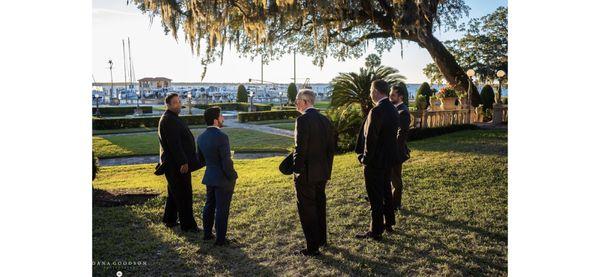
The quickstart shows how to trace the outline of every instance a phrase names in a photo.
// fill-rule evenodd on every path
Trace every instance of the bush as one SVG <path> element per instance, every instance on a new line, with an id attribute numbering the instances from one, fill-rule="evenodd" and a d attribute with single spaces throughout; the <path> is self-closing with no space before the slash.
<path id="1" fill-rule="evenodd" d="M 250 105 L 251 104 L 247 103 L 231 102 L 233 103 L 221 103 L 207 104 L 209 105 L 202 104 L 194 105 L 194 107 L 201 109 L 205 109 L 209 107 L 217 106 L 221 108 L 222 110 L 233 111 L 237 111 L 246 112 L 250 106 Z M 268 111 L 272 109 L 272 105 L 270 104 L 253 104 L 257 111 Z"/>
<path id="2" fill-rule="evenodd" d="M 409 105 L 409 93 L 407 88 L 404 82 L 400 82 L 396 85 L 399 87 L 399 93 L 403 95 L 404 101 L 404 102 L 408 107 Z"/>
<path id="3" fill-rule="evenodd" d="M 209 105 L 204 104 L 200 104 L 194 105 L 195 108 L 202 109 L 207 109 L 208 107 L 217 106 L 221 108 L 222 110 L 247 112 L 251 104 L 247 103 L 231 102 L 233 103 L 221 103 L 207 104 Z M 253 104 L 257 111 L 270 111 L 273 105 L 269 104 Z"/>
<path id="4" fill-rule="evenodd" d="M 424 97 L 427 104 L 426 109 L 429 105 L 429 100 L 433 93 L 431 89 L 429 84 L 426 82 L 425 82 L 421 84 L 416 93 L 415 98 L 416 100 L 419 96 L 423 96 Z"/>
<path id="5" fill-rule="evenodd" d="M 297 87 L 295 83 L 290 83 L 287 89 L 287 94 L 288 100 L 290 103 L 294 103 L 296 99 L 297 94 L 298 92 Z"/>
<path id="6" fill-rule="evenodd" d="M 133 115 L 135 112 L 136 106 L 118 106 L 114 107 L 99 107 L 100 115 L 103 116 L 118 116 Z M 141 109 L 143 113 L 151 113 L 154 111 L 153 110 L 152 106 L 140 106 L 140 110 Z M 96 114 L 96 107 L 92 107 L 92 114 Z"/>
<path id="7" fill-rule="evenodd" d="M 95 130 L 122 129 L 127 128 L 154 127 L 158 127 L 158 125 L 160 118 L 159 116 L 154 116 L 152 117 L 145 117 L 123 118 L 94 118 L 92 123 L 94 131 Z M 203 115 L 197 115 L 187 116 L 183 115 L 179 117 L 181 118 L 189 125 L 200 125 L 205 124 L 204 117 Z"/>
<path id="8" fill-rule="evenodd" d="M 272 111 L 250 112 L 242 112 L 238 113 L 238 121 L 242 123 L 244 122 L 255 121 L 273 120 L 288 119 L 299 117 L 300 113 L 294 110 L 282 110 L 280 111 Z"/>
<path id="9" fill-rule="evenodd" d="M 242 84 L 240 84 L 237 89 L 237 102 L 248 102 L 248 94 L 246 89 L 244 85 Z"/>
<path id="10" fill-rule="evenodd" d="M 480 129 L 476 125 L 468 124 L 464 124 L 460 125 L 452 125 L 443 127 L 427 128 L 413 128 L 409 130 L 407 141 L 413 141 L 433 137 L 442 135 L 454 132 L 466 130 L 475 130 Z"/>
<path id="11" fill-rule="evenodd" d="M 482 89 L 480 94 L 483 107 L 484 111 L 485 111 L 492 108 L 493 107 L 494 99 L 494 92 L 493 88 L 489 85 L 485 85 Z"/>
<path id="12" fill-rule="evenodd" d="M 95 154 L 93 150 L 92 153 L 92 180 L 95 180 L 98 172 L 99 172 L 99 168 L 98 159 Z"/>
<path id="13" fill-rule="evenodd" d="M 336 140 L 336 148 L 338 152 L 344 152 L 354 150 L 356 143 L 356 138 L 360 130 L 363 119 L 360 104 L 351 104 L 349 105 L 329 109 L 326 113 L 326 115 L 332 123 Z"/>

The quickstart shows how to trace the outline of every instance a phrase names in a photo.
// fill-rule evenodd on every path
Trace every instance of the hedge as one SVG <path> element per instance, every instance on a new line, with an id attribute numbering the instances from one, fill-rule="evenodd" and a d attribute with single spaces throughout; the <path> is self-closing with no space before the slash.
<path id="1" fill-rule="evenodd" d="M 135 112 L 136 106 L 120 106 L 116 107 L 99 107 L 100 115 L 103 116 L 118 116 L 133 115 Z M 152 106 L 140 106 L 140 110 L 141 109 L 143 113 L 151 113 L 154 111 L 153 110 Z M 96 107 L 92 107 L 92 114 L 96 114 Z"/>
<path id="2" fill-rule="evenodd" d="M 230 103 L 221 103 L 207 104 L 209 105 L 204 104 L 200 104 L 194 105 L 195 108 L 204 109 L 209 108 L 207 107 L 217 106 L 221 108 L 223 110 L 234 111 L 232 110 L 238 111 L 247 112 L 249 108 L 250 104 L 249 103 L 239 102 L 234 102 Z M 253 104 L 256 109 L 256 111 L 270 111 L 272 107 L 272 105 L 266 104 Z"/>
<path id="3" fill-rule="evenodd" d="M 463 124 L 459 125 L 452 125 L 443 127 L 425 128 L 413 128 L 409 129 L 407 141 L 413 141 L 433 137 L 464 130 L 475 130 L 480 129 L 476 125 L 470 124 Z"/>
<path id="4" fill-rule="evenodd" d="M 274 120 L 285 119 L 296 118 L 301 114 L 297 111 L 293 110 L 282 110 L 280 111 L 274 111 L 252 112 L 242 112 L 238 113 L 238 121 L 241 122 L 255 121 Z"/>
<path id="5" fill-rule="evenodd" d="M 157 127 L 161 116 L 154 116 L 150 117 L 145 117 L 123 118 L 93 118 L 92 126 L 94 130 L 99 130 L 118 129 L 129 128 L 152 127 Z M 204 115 L 193 115 L 191 116 L 179 116 L 189 125 L 200 125 L 205 124 Z"/>

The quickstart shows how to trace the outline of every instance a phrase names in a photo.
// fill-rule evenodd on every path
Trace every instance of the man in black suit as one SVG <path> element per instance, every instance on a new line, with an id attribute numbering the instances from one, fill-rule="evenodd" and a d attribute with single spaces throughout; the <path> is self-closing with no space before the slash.
<path id="1" fill-rule="evenodd" d="M 405 104 L 404 94 L 400 92 L 400 88 L 398 86 L 394 86 L 391 91 L 389 97 L 392 103 L 396 108 L 398 112 L 398 120 L 399 127 L 397 137 L 398 148 L 401 161 L 397 166 L 392 167 L 391 172 L 392 195 L 394 208 L 398 210 L 401 209 L 403 184 L 402 177 L 402 165 L 410 156 L 410 151 L 407 145 L 408 132 L 410 125 L 410 114 L 407 103 Z"/>
<path id="2" fill-rule="evenodd" d="M 313 106 L 315 101 L 315 94 L 312 90 L 304 89 L 299 92 L 295 101 L 297 110 L 303 114 L 296 119 L 295 130 L 295 147 L 293 155 L 293 169 L 298 211 L 303 231 L 306 241 L 306 248 L 295 253 L 307 256 L 315 256 L 320 254 L 319 247 L 327 245 L 326 210 L 326 203 L 325 186 L 331 175 L 335 146 L 335 141 L 332 125 L 328 118 L 319 113 Z"/>
<path id="3" fill-rule="evenodd" d="M 370 111 L 362 127 L 363 139 L 359 136 L 357 148 L 359 162 L 364 166 L 364 174 L 367 193 L 371 207 L 371 222 L 369 231 L 355 235 L 358 239 L 370 238 L 381 241 L 384 229 L 391 231 L 395 221 L 390 182 L 390 172 L 392 167 L 400 163 L 396 138 L 398 127 L 397 111 L 388 98 L 389 86 L 384 80 L 374 80 L 371 86 L 371 98 L 375 106 Z"/>
<path id="4" fill-rule="evenodd" d="M 183 231 L 196 232 L 200 232 L 193 215 L 192 198 L 191 172 L 198 169 L 200 165 L 196 155 L 196 149 L 194 137 L 187 125 L 179 116 L 181 109 L 181 104 L 179 96 L 174 93 L 169 95 L 164 99 L 167 109 L 160 118 L 158 132 L 160 147 L 160 160 L 168 183 L 167 198 L 163 219 L 163 223 L 169 227 L 173 227 L 177 225 L 178 217 Z"/>

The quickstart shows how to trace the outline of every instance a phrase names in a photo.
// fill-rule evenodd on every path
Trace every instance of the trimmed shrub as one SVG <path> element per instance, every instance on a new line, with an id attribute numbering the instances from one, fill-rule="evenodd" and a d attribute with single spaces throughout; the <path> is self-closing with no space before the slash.
<path id="1" fill-rule="evenodd" d="M 209 107 L 216 106 L 220 107 L 222 110 L 247 112 L 250 105 L 249 103 L 245 103 L 234 102 L 230 103 L 221 103 L 207 104 L 209 105 L 203 104 L 198 104 L 193 106 L 196 108 L 201 109 L 205 109 Z M 273 108 L 271 104 L 253 104 L 257 111 L 269 111 Z"/>
<path id="2" fill-rule="evenodd" d="M 407 141 L 413 141 L 442 135 L 459 131 L 468 130 L 475 130 L 480 129 L 476 125 L 468 124 L 463 124 L 459 125 L 452 125 L 443 127 L 427 128 L 413 128 L 409 130 Z"/>
<path id="3" fill-rule="evenodd" d="M 242 122 L 257 121 L 272 120 L 289 119 L 299 117 L 300 113 L 294 110 L 282 110 L 280 111 L 273 111 L 251 112 L 242 112 L 238 113 L 238 121 L 244 123 Z"/>
<path id="4" fill-rule="evenodd" d="M 484 111 L 485 111 L 492 108 L 493 107 L 494 99 L 494 92 L 493 88 L 489 85 L 485 85 L 482 89 L 480 94 L 483 107 Z"/>
<path id="5" fill-rule="evenodd" d="M 99 164 L 98 159 L 95 154 L 93 150 L 92 153 L 92 180 L 95 180 L 98 172 L 99 172 Z"/>
<path id="6" fill-rule="evenodd" d="M 152 117 L 145 117 L 123 118 L 94 118 L 92 123 L 94 131 L 95 130 L 122 129 L 127 128 L 154 127 L 158 127 L 158 125 L 160 118 L 159 116 L 154 116 Z M 204 117 L 203 115 L 181 115 L 180 117 L 189 125 L 200 125 L 205 124 Z"/>
<path id="7" fill-rule="evenodd" d="M 424 97 L 427 104 L 426 109 L 429 105 L 429 100 L 433 93 L 431 89 L 429 84 L 426 82 L 425 82 L 421 84 L 421 85 L 418 89 L 415 96 L 415 99 L 418 99 L 420 95 Z"/>
<path id="8" fill-rule="evenodd" d="M 113 107 L 99 107 L 100 115 L 103 116 L 118 116 L 133 115 L 135 112 L 136 106 L 117 106 Z M 143 113 L 151 113 L 154 111 L 153 110 L 152 106 L 140 106 L 140 110 L 141 109 Z M 96 114 L 96 107 L 92 107 L 92 114 Z"/>
<path id="9" fill-rule="evenodd" d="M 295 83 L 290 83 L 288 86 L 287 90 L 287 94 L 288 100 L 290 103 L 294 103 L 296 99 L 296 97 L 298 92 L 297 87 Z"/>
<path id="10" fill-rule="evenodd" d="M 244 85 L 242 84 L 240 84 L 237 89 L 237 102 L 248 102 L 248 94 L 246 89 Z"/>

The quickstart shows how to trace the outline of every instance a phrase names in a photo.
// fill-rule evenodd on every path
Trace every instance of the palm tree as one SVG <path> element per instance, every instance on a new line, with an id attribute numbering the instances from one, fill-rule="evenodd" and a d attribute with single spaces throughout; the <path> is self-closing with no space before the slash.
<path id="1" fill-rule="evenodd" d="M 387 81 L 391 86 L 405 80 L 405 77 L 399 74 L 397 69 L 390 67 L 379 65 L 375 67 L 360 68 L 358 73 L 353 72 L 345 73 L 341 73 L 332 80 L 331 101 L 332 108 L 339 107 L 354 103 L 358 103 L 361 107 L 362 114 L 366 117 L 373 104 L 370 95 L 371 82 L 375 80 L 380 79 Z"/>

